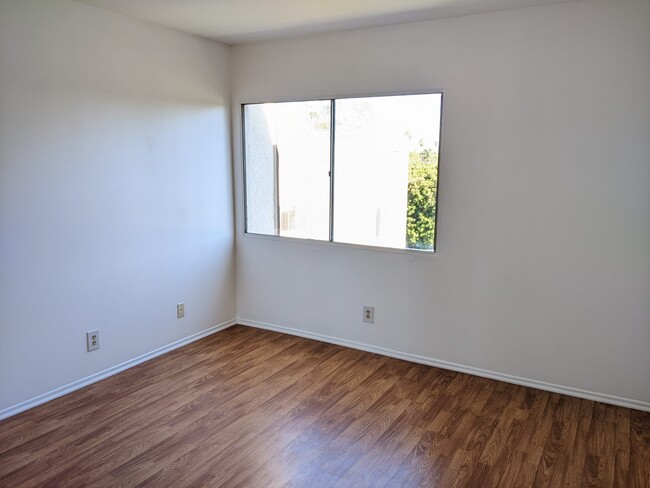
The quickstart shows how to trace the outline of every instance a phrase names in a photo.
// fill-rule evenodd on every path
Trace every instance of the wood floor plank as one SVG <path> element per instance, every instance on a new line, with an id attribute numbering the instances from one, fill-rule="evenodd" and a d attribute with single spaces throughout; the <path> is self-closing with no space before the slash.
<path id="1" fill-rule="evenodd" d="M 0 422 L 0 486 L 4 488 L 52 486 L 227 487 L 444 487 L 456 488 L 563 487 L 617 487 L 650 488 L 650 414 L 416 364 L 315 341 L 237 325 L 60 398 Z"/>

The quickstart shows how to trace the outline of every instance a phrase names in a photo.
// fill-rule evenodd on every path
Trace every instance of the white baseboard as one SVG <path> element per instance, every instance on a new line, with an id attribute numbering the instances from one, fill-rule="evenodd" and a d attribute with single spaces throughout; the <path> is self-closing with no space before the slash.
<path id="1" fill-rule="evenodd" d="M 514 384 L 562 394 L 643 411 L 650 411 L 650 402 L 643 401 L 594 392 L 520 377 L 473 367 L 413 354 L 405 353 L 390 349 L 292 328 L 238 317 L 237 324 L 303 337 L 352 348 L 412 362 L 488 378 Z"/>
<path id="2" fill-rule="evenodd" d="M 650 412 L 650 402 L 637 400 L 578 389 L 481 369 L 450 362 L 402 352 L 394 350 L 302 330 L 243 318 L 239 318 L 224 322 L 112 367 L 4 409 L 0 410 L 0 420 L 4 419 L 77 390 L 173 350 L 237 324 L 284 333 L 352 348 L 408 361 L 493 379 L 506 382 L 605 403 Z"/>
<path id="3" fill-rule="evenodd" d="M 4 419 L 72 392 L 111 376 L 173 350 L 235 325 L 238 322 L 234 319 L 227 321 L 173 342 L 142 355 L 107 369 L 60 387 L 15 405 L 0 410 L 0 420 Z"/>

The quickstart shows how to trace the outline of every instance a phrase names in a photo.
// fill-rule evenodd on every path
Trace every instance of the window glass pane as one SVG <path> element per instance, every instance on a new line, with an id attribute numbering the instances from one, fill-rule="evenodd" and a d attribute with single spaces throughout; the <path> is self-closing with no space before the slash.
<path id="1" fill-rule="evenodd" d="M 336 100 L 334 207 L 334 241 L 385 247 L 433 250 L 434 243 L 441 100 L 441 94 L 344 99 Z"/>
<path id="2" fill-rule="evenodd" d="M 329 240 L 329 200 L 330 140 L 330 100 L 318 101 L 246 105 L 244 109 L 246 201 L 246 232 L 325 240 Z"/>

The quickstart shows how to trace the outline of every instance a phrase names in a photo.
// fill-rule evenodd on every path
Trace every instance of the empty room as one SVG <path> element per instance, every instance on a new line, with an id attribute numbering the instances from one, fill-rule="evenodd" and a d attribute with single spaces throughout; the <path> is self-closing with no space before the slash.
<path id="1" fill-rule="evenodd" d="M 321 487 L 344 488 L 477 487 L 650 487 L 650 0 L 0 0 L 0 487 Z"/>

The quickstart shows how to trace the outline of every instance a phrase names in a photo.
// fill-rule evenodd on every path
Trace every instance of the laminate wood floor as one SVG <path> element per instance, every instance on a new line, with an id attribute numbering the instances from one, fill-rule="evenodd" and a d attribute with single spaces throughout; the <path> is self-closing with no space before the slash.
<path id="1" fill-rule="evenodd" d="M 493 487 L 650 487 L 650 414 L 434 368 L 310 340 L 241 326 L 235 326 L 56 400 L 0 422 L 0 486 L 76 487 L 101 486 L 204 487 Z"/>

